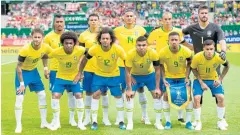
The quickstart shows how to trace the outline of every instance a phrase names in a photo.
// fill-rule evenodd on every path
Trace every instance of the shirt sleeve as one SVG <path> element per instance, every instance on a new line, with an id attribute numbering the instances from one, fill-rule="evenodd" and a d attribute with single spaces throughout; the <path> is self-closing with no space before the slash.
<path id="1" fill-rule="evenodd" d="M 193 54 L 191 50 L 187 48 L 186 47 L 185 57 L 188 58 L 192 57 Z"/>
<path id="2" fill-rule="evenodd" d="M 94 46 L 89 49 L 87 54 L 93 57 L 94 56 L 95 56 L 97 51 L 95 50 L 97 50 L 97 46 Z"/>
<path id="3" fill-rule="evenodd" d="M 218 55 L 220 54 L 217 55 L 217 60 L 219 64 L 222 64 L 226 63 L 227 60 L 225 59 L 226 60 L 220 59 L 222 58 Z"/>
<path id="4" fill-rule="evenodd" d="M 196 69 L 197 67 L 197 58 L 198 57 L 194 56 L 191 63 L 191 68 Z"/>
<path id="5" fill-rule="evenodd" d="M 159 59 L 159 57 L 157 53 L 154 49 L 150 49 L 150 54 L 152 62 L 153 61 L 158 61 Z"/>
<path id="6" fill-rule="evenodd" d="M 81 43 L 85 43 L 84 38 L 83 32 L 82 35 L 81 33 L 78 39 L 79 42 Z"/>
<path id="7" fill-rule="evenodd" d="M 125 52 L 122 47 L 121 47 L 117 45 L 116 44 L 118 55 L 122 60 L 126 60 L 126 56 L 127 57 Z"/>
<path id="8" fill-rule="evenodd" d="M 132 67 L 133 64 L 131 63 L 133 62 L 132 55 L 129 53 L 128 52 L 125 63 L 127 67 Z"/>
<path id="9" fill-rule="evenodd" d="M 51 53 L 48 54 L 48 58 L 55 58 L 56 56 L 56 52 L 55 54 L 56 50 L 54 48 Z"/>
<path id="10" fill-rule="evenodd" d="M 159 55 L 160 64 L 164 64 L 164 53 L 165 52 L 161 51 L 160 50 Z"/>
<path id="11" fill-rule="evenodd" d="M 19 56 L 23 57 L 27 57 L 28 55 L 28 50 L 24 47 L 20 50 L 19 55 Z"/>
<path id="12" fill-rule="evenodd" d="M 187 27 L 182 30 L 182 32 L 185 36 L 186 35 L 190 34 L 189 30 L 190 32 L 190 26 Z"/>
<path id="13" fill-rule="evenodd" d="M 49 36 L 45 36 L 44 41 L 44 43 L 48 44 L 49 45 L 50 45 L 50 41 L 48 37 Z"/>
<path id="14" fill-rule="evenodd" d="M 224 40 L 224 34 L 222 30 L 219 26 L 216 26 L 216 30 L 218 41 Z"/>
<path id="15" fill-rule="evenodd" d="M 50 54 L 53 50 L 49 45 L 46 45 L 46 54 Z"/>
<path id="16" fill-rule="evenodd" d="M 150 33 L 148 37 L 147 41 L 149 45 L 153 45 L 156 38 L 154 38 L 154 31 Z"/>

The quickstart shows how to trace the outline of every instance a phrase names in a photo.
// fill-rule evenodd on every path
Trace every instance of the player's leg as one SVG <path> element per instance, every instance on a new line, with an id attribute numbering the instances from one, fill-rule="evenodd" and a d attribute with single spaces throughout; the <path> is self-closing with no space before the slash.
<path id="1" fill-rule="evenodd" d="M 200 117 L 201 115 L 201 103 L 200 105 L 201 98 L 202 94 L 203 96 L 203 91 L 200 84 L 198 80 L 194 80 L 193 84 L 193 88 L 194 92 L 193 90 L 194 102 L 194 107 L 193 111 L 194 109 L 195 119 L 196 123 L 195 130 L 200 130 L 202 129 L 202 125 Z"/>
<path id="2" fill-rule="evenodd" d="M 78 126 L 76 126 L 82 130 L 86 130 L 86 128 L 83 123 L 82 121 L 83 121 L 84 108 L 84 104 L 82 94 L 83 91 L 82 90 L 80 87 L 80 83 L 79 82 L 76 84 L 72 84 L 70 90 L 71 88 L 72 93 L 73 92 L 76 99 L 76 107 L 78 118 Z"/>
<path id="3" fill-rule="evenodd" d="M 217 107 L 217 112 L 218 120 L 217 125 L 218 129 L 223 130 L 227 130 L 225 123 L 224 116 L 225 112 L 224 97 L 224 91 L 222 87 L 222 85 L 221 85 L 217 87 L 212 86 L 211 88 L 210 86 L 212 94 L 216 96 L 214 97 L 216 97 L 218 102 Z M 212 83 L 213 85 L 213 80 Z"/>
<path id="4" fill-rule="evenodd" d="M 147 109 L 147 99 L 146 95 L 144 91 L 144 87 L 143 86 L 141 87 L 137 90 L 139 95 L 139 102 L 141 106 L 142 112 L 142 120 L 141 120 L 143 123 L 148 125 L 151 124 L 151 123 L 148 116 Z"/>
<path id="5" fill-rule="evenodd" d="M 63 93 L 66 88 L 65 83 L 65 81 L 61 79 L 56 79 L 52 90 L 52 94 L 51 105 L 53 112 L 53 119 L 51 123 L 51 130 L 58 130 L 56 129 L 61 128 L 60 119 L 60 99 Z"/>
<path id="6" fill-rule="evenodd" d="M 93 76 L 94 73 L 90 72 L 88 72 L 84 71 L 83 86 L 83 90 L 86 91 L 85 104 L 85 118 L 83 123 L 85 126 L 91 123 L 91 119 L 90 116 L 91 112 L 91 108 L 92 94 L 93 94 L 91 90 L 91 88 Z"/>
<path id="7" fill-rule="evenodd" d="M 102 121 L 105 126 L 111 126 L 111 124 L 108 117 L 108 113 L 109 101 L 107 92 L 108 88 L 107 87 L 103 87 L 102 89 L 101 87 L 102 95 L 102 104 L 103 116 L 103 120 Z"/>
<path id="8" fill-rule="evenodd" d="M 74 117 L 75 113 L 75 106 L 76 100 L 74 96 L 72 91 L 67 89 L 68 100 L 69 114 L 69 124 L 72 126 L 77 126 L 77 124 Z"/>
<path id="9" fill-rule="evenodd" d="M 183 117 L 184 115 L 184 109 L 180 109 L 182 110 L 178 110 L 178 121 L 180 124 L 181 125 L 186 125 L 186 124 Z M 185 78 L 182 78 L 174 80 L 177 81 L 174 83 L 185 83 Z"/>

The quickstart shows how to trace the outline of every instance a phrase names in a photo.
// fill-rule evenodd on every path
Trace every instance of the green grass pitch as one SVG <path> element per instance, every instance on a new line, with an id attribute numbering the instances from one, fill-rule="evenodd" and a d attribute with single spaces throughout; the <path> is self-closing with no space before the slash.
<path id="1" fill-rule="evenodd" d="M 138 94 L 135 98 L 134 119 L 134 127 L 133 131 L 121 131 L 118 127 L 114 125 L 110 127 L 104 127 L 101 123 L 102 115 L 102 111 L 100 106 L 99 113 L 99 129 L 96 131 L 91 131 L 88 125 L 86 131 L 82 131 L 75 127 L 71 127 L 68 123 L 68 110 L 67 97 L 65 93 L 60 101 L 61 107 L 61 124 L 62 128 L 56 131 L 51 131 L 47 129 L 40 129 L 40 117 L 37 100 L 37 97 L 35 93 L 30 93 L 28 89 L 24 98 L 23 109 L 23 114 L 22 118 L 23 130 L 22 134 L 27 135 L 75 135 L 79 134 L 114 135 L 128 134 L 133 135 L 143 135 L 164 134 L 168 135 L 183 134 L 183 135 L 188 134 L 202 134 L 207 135 L 218 134 L 235 135 L 240 134 L 240 91 L 239 87 L 240 67 L 240 53 L 228 53 L 227 57 L 231 64 L 229 72 L 225 78 L 224 81 L 226 112 L 226 119 L 229 125 L 228 130 L 226 131 L 220 131 L 216 129 L 217 120 L 216 111 L 215 99 L 211 97 L 210 91 L 204 92 L 204 102 L 202 108 L 202 113 L 201 117 L 203 125 L 202 131 L 189 131 L 182 126 L 177 123 L 177 111 L 171 108 L 171 118 L 173 127 L 170 131 L 162 130 L 158 130 L 154 128 L 155 114 L 153 108 L 153 102 L 150 94 L 146 89 L 148 100 L 148 112 L 152 125 L 145 125 L 140 122 L 141 116 L 141 110 L 140 106 L 138 102 Z M 15 126 L 14 103 L 15 105 L 15 92 L 14 87 L 15 69 L 16 63 L 10 63 L 17 60 L 16 56 L 2 56 L 1 71 L 1 78 L 2 80 L 1 91 L 2 99 L 1 97 L 2 106 L 1 110 L 2 134 L 7 135 L 14 134 Z M 45 85 L 47 95 L 48 113 L 48 122 L 50 122 L 52 118 L 52 113 L 51 106 L 50 102 L 51 94 L 49 90 L 48 81 L 42 76 L 42 79 Z M 110 97 L 109 102 L 109 117 L 112 124 L 114 124 L 116 115 L 115 101 L 113 97 L 109 96 Z M 39 66 L 40 71 L 41 75 L 43 75 L 43 71 L 42 66 Z M 77 120 L 77 115 L 75 115 L 75 119 Z M 125 116 L 125 122 L 127 121 Z"/>

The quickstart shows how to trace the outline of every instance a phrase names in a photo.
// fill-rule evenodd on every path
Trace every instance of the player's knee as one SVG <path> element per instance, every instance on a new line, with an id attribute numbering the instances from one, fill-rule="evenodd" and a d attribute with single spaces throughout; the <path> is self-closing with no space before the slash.
<path id="1" fill-rule="evenodd" d="M 216 95 L 216 96 L 218 103 L 223 103 L 224 101 L 224 95 L 220 94 L 218 95 Z"/>
<path id="2" fill-rule="evenodd" d="M 79 93 L 74 93 L 75 98 L 77 99 L 81 99 L 82 98 L 82 94 L 78 92 Z"/>
<path id="3" fill-rule="evenodd" d="M 55 99 L 60 99 L 61 95 L 60 93 L 52 93 L 52 98 Z"/>
<path id="4" fill-rule="evenodd" d="M 201 97 L 199 96 L 195 96 L 194 99 L 194 103 L 195 105 L 193 106 L 197 107 L 200 106 Z"/>
<path id="5" fill-rule="evenodd" d="M 93 96 L 93 99 L 99 99 L 101 94 L 101 92 L 97 91 L 93 94 L 92 98 Z"/>
<path id="6" fill-rule="evenodd" d="M 101 93 L 102 96 L 106 96 L 107 95 L 107 91 Z"/>
<path id="7" fill-rule="evenodd" d="M 45 99 L 46 98 L 46 94 L 45 91 L 40 91 L 38 92 L 37 93 L 37 94 L 40 100 L 41 99 Z"/>
<path id="8" fill-rule="evenodd" d="M 22 95 L 17 95 L 16 98 L 15 106 L 17 107 L 21 107 L 24 99 L 24 96 Z"/>
<path id="9" fill-rule="evenodd" d="M 86 92 L 87 97 L 88 96 L 92 96 L 93 93 L 91 92 Z"/>

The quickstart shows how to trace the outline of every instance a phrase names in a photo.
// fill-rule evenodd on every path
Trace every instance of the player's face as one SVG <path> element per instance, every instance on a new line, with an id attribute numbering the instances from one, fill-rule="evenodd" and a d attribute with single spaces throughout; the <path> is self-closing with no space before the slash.
<path id="1" fill-rule="evenodd" d="M 147 45 L 148 47 L 147 42 L 148 41 L 137 41 L 136 45 L 136 49 L 139 54 L 144 55 L 145 54 L 147 50 Z"/>
<path id="2" fill-rule="evenodd" d="M 136 18 L 133 12 L 127 12 L 124 14 L 124 18 L 123 19 L 125 24 L 134 24 L 136 19 Z"/>
<path id="3" fill-rule="evenodd" d="M 44 36 L 40 33 L 33 33 L 32 38 L 34 47 L 35 46 L 39 46 L 41 44 L 43 37 Z"/>
<path id="4" fill-rule="evenodd" d="M 89 19 L 88 23 L 90 27 L 98 27 L 99 25 L 99 18 L 96 16 L 91 16 Z"/>
<path id="5" fill-rule="evenodd" d="M 105 33 L 101 35 L 101 37 L 100 41 L 103 48 L 109 48 L 110 46 L 111 40 L 112 42 L 111 37 L 109 33 Z"/>
<path id="6" fill-rule="evenodd" d="M 180 41 L 180 39 L 178 35 L 172 35 L 174 36 L 170 36 L 169 39 L 169 44 L 171 48 L 171 50 L 177 52 L 179 48 L 178 48 Z"/>
<path id="7" fill-rule="evenodd" d="M 162 22 L 164 26 L 171 27 L 172 25 L 172 16 L 169 14 L 167 14 L 163 16 L 162 21 Z"/>
<path id="8" fill-rule="evenodd" d="M 204 46 L 203 50 L 204 50 L 205 57 L 209 58 L 210 60 L 213 56 L 215 51 L 215 48 L 213 44 L 212 45 L 208 45 Z"/>
<path id="9" fill-rule="evenodd" d="M 200 9 L 198 16 L 199 14 L 199 18 L 201 22 L 207 22 L 208 20 L 208 9 L 202 9 L 201 11 Z"/>
<path id="10" fill-rule="evenodd" d="M 55 18 L 54 25 L 54 29 L 58 31 L 63 31 L 64 29 L 65 21 L 64 23 L 64 18 L 62 17 L 60 18 Z"/>
<path id="11" fill-rule="evenodd" d="M 74 40 L 72 39 L 65 39 L 63 43 L 63 46 L 64 50 L 67 54 L 71 54 L 73 52 L 74 46 Z"/>

